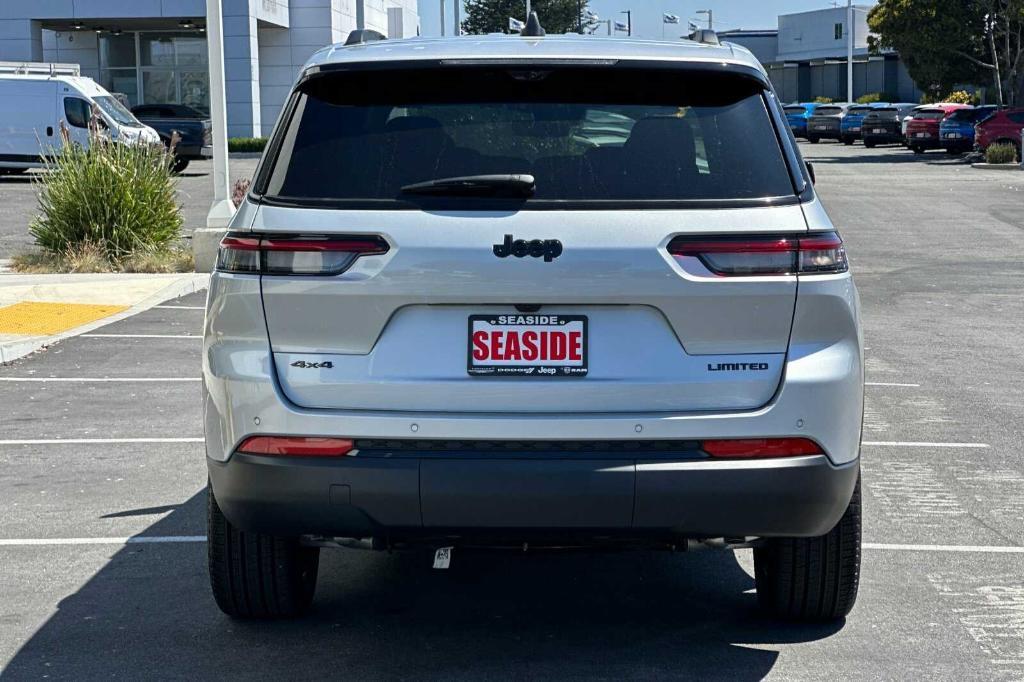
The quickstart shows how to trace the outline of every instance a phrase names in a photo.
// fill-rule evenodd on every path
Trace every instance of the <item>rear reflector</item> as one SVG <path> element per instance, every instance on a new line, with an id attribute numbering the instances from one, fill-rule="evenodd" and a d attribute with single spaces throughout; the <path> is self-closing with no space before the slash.
<path id="1" fill-rule="evenodd" d="M 244 440 L 238 449 L 239 453 L 278 456 L 297 456 L 338 457 L 347 455 L 354 450 L 354 442 L 350 439 L 322 437 L 253 436 Z"/>
<path id="2" fill-rule="evenodd" d="M 335 275 L 344 272 L 361 256 L 384 254 L 390 249 L 385 239 L 374 236 L 280 236 L 266 235 L 258 236 L 230 233 L 221 240 L 216 269 L 223 272 L 276 275 Z"/>
<path id="3" fill-rule="evenodd" d="M 672 240 L 667 247 L 670 254 L 677 257 L 696 257 L 713 273 L 723 276 L 744 276 L 841 273 L 847 271 L 848 265 L 842 240 L 835 231 L 808 236 L 790 235 L 752 235 L 700 237 L 680 236 Z"/>
<path id="4" fill-rule="evenodd" d="M 702 449 L 711 456 L 717 458 L 770 458 L 824 454 L 819 445 L 807 438 L 769 438 L 767 439 L 748 439 L 708 440 L 702 442 Z"/>

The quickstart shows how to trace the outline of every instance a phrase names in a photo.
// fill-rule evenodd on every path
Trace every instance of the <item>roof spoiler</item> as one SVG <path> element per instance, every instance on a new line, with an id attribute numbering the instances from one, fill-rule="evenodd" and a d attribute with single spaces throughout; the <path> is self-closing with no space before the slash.
<path id="1" fill-rule="evenodd" d="M 385 35 L 377 31 L 370 29 L 357 29 L 350 32 L 344 44 L 346 46 L 388 40 Z"/>
<path id="2" fill-rule="evenodd" d="M 716 32 L 710 29 L 697 29 L 690 34 L 689 39 L 699 43 L 711 45 L 720 45 L 720 41 Z"/>

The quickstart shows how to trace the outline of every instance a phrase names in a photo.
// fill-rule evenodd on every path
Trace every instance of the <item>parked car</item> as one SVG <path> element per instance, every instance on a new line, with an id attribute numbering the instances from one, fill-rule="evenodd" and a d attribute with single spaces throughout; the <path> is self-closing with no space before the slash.
<path id="1" fill-rule="evenodd" d="M 968 105 L 944 103 L 925 106 L 916 111 L 907 126 L 907 146 L 916 153 L 923 153 L 928 149 L 940 148 L 941 144 L 939 133 L 940 122 L 951 113 L 958 110 L 972 108 Z"/>
<path id="2" fill-rule="evenodd" d="M 975 128 L 976 124 L 986 119 L 997 111 L 998 107 L 991 105 L 966 108 L 954 111 L 941 121 L 939 127 L 940 144 L 949 154 L 960 154 L 974 149 Z"/>
<path id="3" fill-rule="evenodd" d="M 787 121 L 795 137 L 807 138 L 807 129 L 808 119 L 819 105 L 815 102 L 787 105 L 784 109 Z"/>
<path id="4" fill-rule="evenodd" d="M 904 139 L 903 121 L 904 117 L 909 119 L 910 115 L 919 105 L 908 103 L 896 103 L 874 109 L 864 115 L 861 125 L 861 134 L 865 147 L 871 148 L 881 144 L 903 143 Z"/>
<path id="5" fill-rule="evenodd" d="M 909 123 L 917 112 L 930 105 L 917 105 L 906 115 L 903 118 L 901 122 L 902 126 L 902 133 L 904 141 L 904 145 L 909 148 L 909 145 L 907 141 L 907 128 Z"/>
<path id="6" fill-rule="evenodd" d="M 844 103 L 820 105 L 808 119 L 807 132 L 808 142 L 815 143 L 822 139 L 831 139 L 838 140 L 842 139 L 841 122 L 851 105 Z"/>
<path id="7" fill-rule="evenodd" d="M 219 608 L 237 618 L 295 616 L 313 600 L 320 548 L 432 549 L 437 569 L 459 561 L 461 547 L 502 546 L 524 551 L 549 546 L 663 548 L 752 546 L 759 601 L 770 613 L 791 619 L 834 620 L 849 613 L 857 593 L 860 537 L 859 449 L 863 406 L 863 357 L 857 297 L 841 239 L 815 194 L 809 170 L 793 144 L 766 71 L 748 51 L 733 45 L 605 40 L 549 35 L 539 41 L 535 14 L 523 34 L 431 40 L 367 40 L 363 31 L 313 55 L 300 74 L 252 184 L 223 239 L 208 295 L 202 357 L 208 488 L 209 572 Z M 572 145 L 575 131 L 610 112 L 630 119 L 628 138 Z"/>
<path id="8" fill-rule="evenodd" d="M 889 103 L 873 103 L 865 104 L 851 105 L 841 120 L 841 141 L 847 145 L 851 145 L 862 136 L 862 122 L 865 116 L 872 111 L 888 104 Z"/>
<path id="9" fill-rule="evenodd" d="M 111 139 L 129 144 L 158 142 L 157 132 L 141 123 L 108 92 L 90 78 L 74 75 L 78 70 L 78 66 L 20 63 L 2 63 L 0 67 L 0 137 L 0 173 L 18 173 L 43 165 L 42 154 L 59 153 L 64 144 L 60 131 L 62 127 L 66 130 L 69 143 L 87 148 L 91 143 L 89 127 L 94 120 Z"/>
<path id="10" fill-rule="evenodd" d="M 1024 126 L 1024 108 L 1012 108 L 998 111 L 975 125 L 975 147 L 981 151 L 985 151 L 992 143 L 1006 143 L 1014 145 L 1017 150 L 1017 158 L 1021 159 L 1021 131 Z"/>
<path id="11" fill-rule="evenodd" d="M 173 133 L 177 132 L 180 138 L 174 149 L 175 160 L 173 168 L 174 172 L 183 172 L 192 160 L 210 158 L 212 154 L 212 126 L 211 119 L 201 112 L 189 106 L 177 104 L 146 104 L 134 107 L 132 111 L 138 119 L 155 129 L 166 146 L 170 146 Z"/>

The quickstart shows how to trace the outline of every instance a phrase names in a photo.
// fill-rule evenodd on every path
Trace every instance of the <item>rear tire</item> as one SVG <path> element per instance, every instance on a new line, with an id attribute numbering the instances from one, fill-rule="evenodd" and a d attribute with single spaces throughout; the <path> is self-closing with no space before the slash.
<path id="1" fill-rule="evenodd" d="M 774 616 L 790 620 L 809 621 L 830 621 L 845 617 L 852 610 L 858 593 L 861 547 L 861 488 L 859 477 L 849 505 L 837 525 L 825 535 L 811 538 L 773 538 L 754 550 L 755 575 L 759 605 Z"/>
<path id="2" fill-rule="evenodd" d="M 212 488 L 208 485 L 207 491 L 208 551 L 208 564 L 212 590 L 218 607 L 229 616 L 246 619 L 269 619 L 294 617 L 305 611 L 313 600 L 318 570 L 319 548 L 301 546 L 296 538 L 284 538 L 242 531 L 233 526 L 222 513 L 213 494 Z"/>
<path id="3" fill-rule="evenodd" d="M 175 158 L 171 167 L 171 171 L 176 174 L 184 171 L 188 167 L 190 160 L 179 157 L 175 157 Z"/>
<path id="4" fill-rule="evenodd" d="M 916 146 L 911 146 L 911 150 L 916 154 L 923 154 L 925 150 L 924 149 L 923 147 L 918 146 L 914 145 Z"/>
<path id="5" fill-rule="evenodd" d="M 848 145 L 853 145 L 855 141 L 855 138 L 846 137 L 842 139 L 842 143 L 845 145 L 850 146 Z"/>
<path id="6" fill-rule="evenodd" d="M 877 144 L 873 141 L 865 140 L 864 143 L 865 148 L 874 148 Z"/>
<path id="7" fill-rule="evenodd" d="M 817 136 L 808 136 L 807 138 L 810 143 L 812 144 L 816 144 L 818 143 L 820 138 Z"/>

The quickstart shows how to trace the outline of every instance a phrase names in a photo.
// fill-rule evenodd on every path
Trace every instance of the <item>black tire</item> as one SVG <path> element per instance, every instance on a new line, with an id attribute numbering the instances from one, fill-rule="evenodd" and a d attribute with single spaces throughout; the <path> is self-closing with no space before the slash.
<path id="1" fill-rule="evenodd" d="M 245 619 L 269 619 L 294 617 L 304 612 L 312 602 L 318 573 L 319 548 L 301 546 L 296 538 L 283 538 L 257 533 L 244 532 L 236 528 L 223 516 L 209 485 L 207 489 L 208 511 L 208 564 L 212 590 L 218 607 L 229 616 Z"/>
<path id="2" fill-rule="evenodd" d="M 816 144 L 818 143 L 820 138 L 818 136 L 814 136 L 812 135 L 813 136 L 808 136 L 807 140 L 812 144 Z"/>
<path id="3" fill-rule="evenodd" d="M 855 138 L 845 137 L 841 139 L 844 145 L 850 146 L 848 145 L 853 145 L 855 141 Z"/>
<path id="4" fill-rule="evenodd" d="M 864 146 L 867 148 L 874 148 L 877 144 L 873 141 L 867 140 L 864 141 Z"/>
<path id="5" fill-rule="evenodd" d="M 917 146 L 916 145 L 910 147 L 914 154 L 923 154 L 925 151 L 923 147 Z"/>
<path id="6" fill-rule="evenodd" d="M 774 538 L 754 550 L 755 575 L 759 605 L 774 616 L 790 620 L 822 622 L 840 619 L 849 614 L 855 603 L 858 591 L 861 553 L 861 503 L 860 482 L 859 478 L 848 507 L 837 525 L 826 535 L 809 538 Z"/>
<path id="7" fill-rule="evenodd" d="M 175 157 L 171 169 L 172 172 L 177 174 L 182 172 L 189 166 L 190 160 L 179 157 Z"/>

